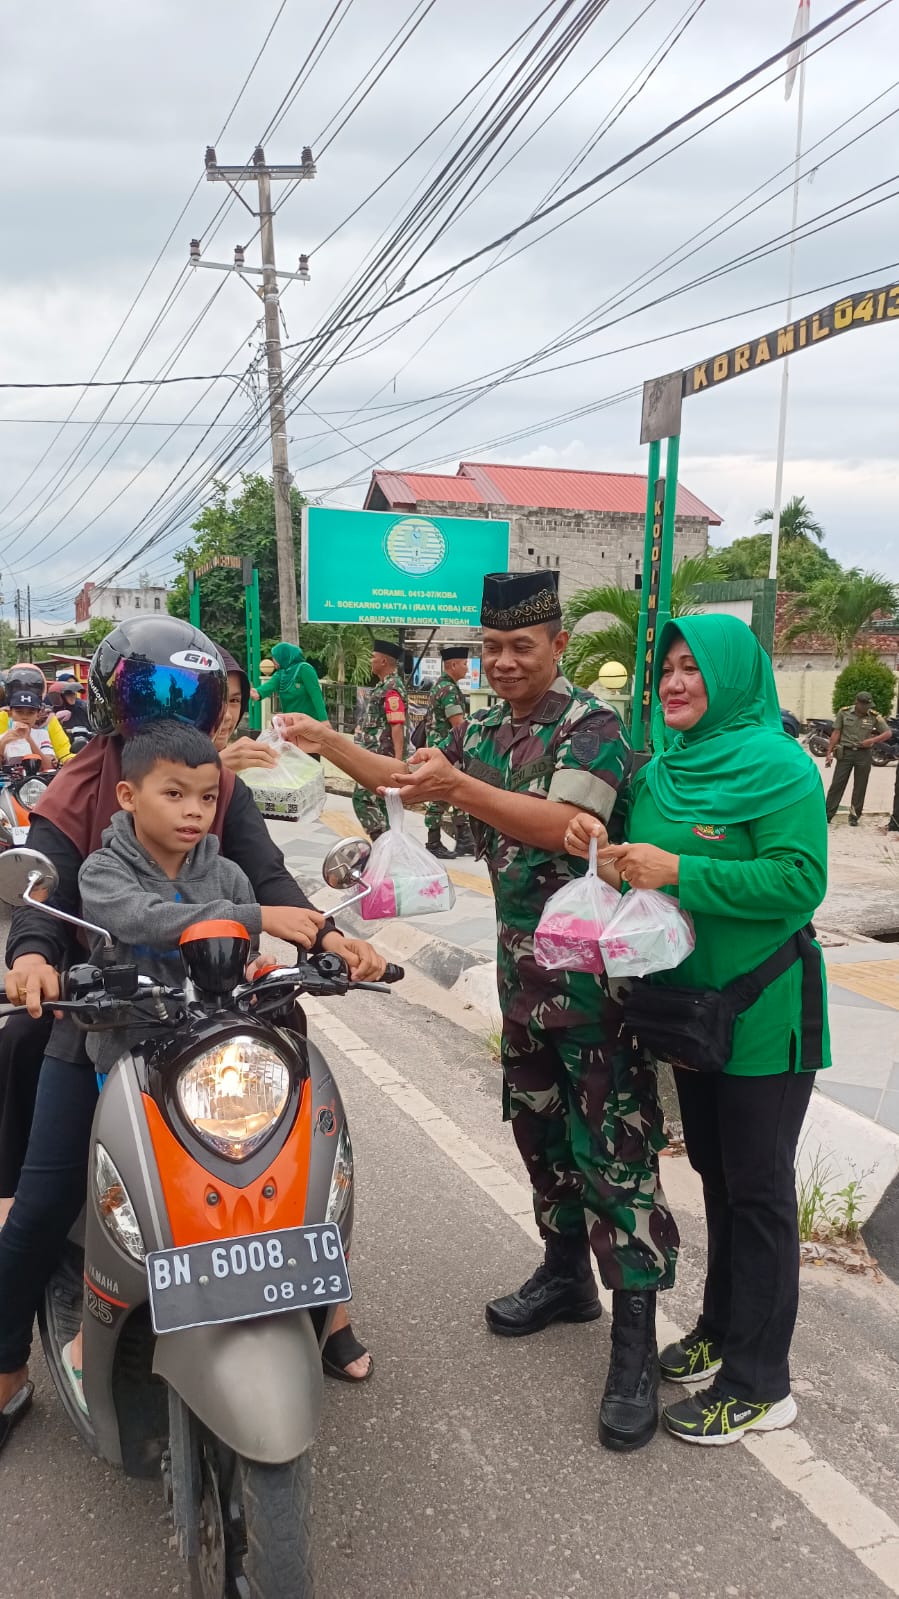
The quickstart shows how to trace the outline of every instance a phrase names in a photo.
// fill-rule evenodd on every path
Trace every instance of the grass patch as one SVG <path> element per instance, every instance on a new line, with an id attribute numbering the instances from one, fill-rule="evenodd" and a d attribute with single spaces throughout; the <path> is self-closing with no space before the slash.
<path id="1" fill-rule="evenodd" d="M 494 1018 L 485 1038 L 485 1043 L 490 1057 L 498 1063 L 501 1059 L 502 1021 L 498 1018 Z"/>
<path id="2" fill-rule="evenodd" d="M 819 1151 L 808 1169 L 797 1171 L 797 1202 L 800 1240 L 804 1242 L 842 1239 L 853 1242 L 859 1238 L 861 1210 L 864 1202 L 864 1182 L 870 1172 L 855 1176 L 841 1188 L 835 1188 L 836 1178 L 832 1159 Z"/>

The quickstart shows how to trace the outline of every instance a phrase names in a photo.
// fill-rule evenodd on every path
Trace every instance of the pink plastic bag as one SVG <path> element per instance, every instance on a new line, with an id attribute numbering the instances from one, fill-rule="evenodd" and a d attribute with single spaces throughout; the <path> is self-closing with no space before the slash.
<path id="1" fill-rule="evenodd" d="M 633 889 L 621 896 L 617 912 L 607 926 L 599 943 L 609 977 L 643 976 L 679 966 L 695 948 L 695 937 L 692 919 L 680 906 L 676 898 L 656 890 Z"/>
<path id="2" fill-rule="evenodd" d="M 547 902 L 535 933 L 534 945 L 537 964 L 548 970 L 563 969 L 601 975 L 604 969 L 600 945 L 600 935 L 617 910 L 620 897 L 619 892 L 597 875 L 597 847 L 595 839 L 591 839 L 588 871 L 556 891 Z"/>
<path id="3" fill-rule="evenodd" d="M 386 790 L 386 797 L 389 829 L 376 840 L 362 881 L 372 889 L 358 904 L 362 919 L 371 921 L 394 916 L 413 916 L 451 909 L 455 899 L 453 886 L 442 866 L 428 850 L 404 832 L 404 809 L 397 790 Z"/>

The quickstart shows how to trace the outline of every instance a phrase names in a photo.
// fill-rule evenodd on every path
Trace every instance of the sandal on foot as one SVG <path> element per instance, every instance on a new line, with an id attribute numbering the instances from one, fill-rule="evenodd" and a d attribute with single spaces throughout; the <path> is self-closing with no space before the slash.
<path id="1" fill-rule="evenodd" d="M 32 1382 L 27 1382 L 0 1411 L 0 1451 L 4 1447 L 15 1427 L 31 1407 L 34 1390 Z"/>
<path id="2" fill-rule="evenodd" d="M 85 1416 L 89 1415 L 88 1407 L 85 1399 L 83 1387 L 83 1370 L 73 1364 L 71 1351 L 74 1339 L 64 1346 L 61 1352 L 62 1363 L 70 1384 L 73 1396 L 78 1407 Z"/>
<path id="3" fill-rule="evenodd" d="M 367 1382 L 373 1374 L 373 1359 L 367 1349 L 358 1340 L 353 1332 L 352 1328 L 349 1324 L 330 1335 L 323 1346 L 322 1355 L 322 1364 L 325 1374 L 335 1379 L 353 1384 Z M 354 1377 L 345 1369 L 352 1363 L 363 1358 L 367 1353 L 369 1357 L 369 1368 L 363 1377 Z"/>

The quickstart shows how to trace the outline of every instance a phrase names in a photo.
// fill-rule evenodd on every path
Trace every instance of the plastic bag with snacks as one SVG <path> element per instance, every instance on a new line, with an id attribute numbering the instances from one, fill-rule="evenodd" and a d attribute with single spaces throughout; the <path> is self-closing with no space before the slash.
<path id="1" fill-rule="evenodd" d="M 678 967 L 695 948 L 695 937 L 692 919 L 680 906 L 676 898 L 656 890 L 632 889 L 621 897 L 617 912 L 604 931 L 600 944 L 607 974 L 611 977 L 638 977 Z"/>
<path id="2" fill-rule="evenodd" d="M 617 910 L 621 896 L 618 891 L 597 875 L 597 840 L 591 838 L 588 872 L 566 884 L 547 900 L 535 934 L 534 945 L 537 964 L 548 970 L 563 969 L 601 975 L 604 967 L 599 938 Z"/>
<path id="3" fill-rule="evenodd" d="M 451 909 L 455 900 L 454 890 L 445 870 L 428 850 L 404 831 L 404 809 L 397 789 L 387 789 L 386 796 L 389 827 L 375 842 L 362 880 L 372 890 L 358 903 L 362 919 L 371 920 L 399 916 L 413 916 Z"/>
<path id="4" fill-rule="evenodd" d="M 275 716 L 269 729 L 261 734 L 258 743 L 274 751 L 278 758 L 275 767 L 250 767 L 241 773 L 242 780 L 250 790 L 263 816 L 271 820 L 294 821 L 318 817 L 324 807 L 326 794 L 322 765 L 284 738 L 282 732 L 283 724 L 280 716 Z"/>

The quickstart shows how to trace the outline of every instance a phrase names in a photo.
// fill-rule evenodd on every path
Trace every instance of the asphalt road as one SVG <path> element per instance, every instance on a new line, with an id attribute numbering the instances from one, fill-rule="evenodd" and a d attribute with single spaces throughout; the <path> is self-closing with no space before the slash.
<path id="1" fill-rule="evenodd" d="M 337 1067 L 350 1109 L 357 1164 L 358 1200 L 353 1260 L 356 1323 L 376 1354 L 375 1379 L 362 1389 L 328 1383 L 326 1412 L 315 1456 L 318 1599 L 594 1599 L 598 1594 L 646 1599 L 880 1599 L 899 1590 L 899 1544 L 880 1543 L 872 1558 L 884 1581 L 847 1544 L 878 1544 L 899 1506 L 899 1376 L 896 1340 L 899 1288 L 820 1271 L 806 1271 L 793 1369 L 800 1416 L 796 1430 L 751 1449 L 692 1450 L 665 1436 L 631 1458 L 610 1455 L 596 1443 L 596 1412 L 607 1360 L 608 1323 L 551 1329 L 534 1339 L 510 1343 L 492 1339 L 483 1323 L 483 1302 L 529 1275 L 537 1255 L 520 1207 L 521 1171 L 499 1114 L 497 1073 L 479 1036 L 399 996 L 358 996 L 322 1007 L 313 1028 Z M 127 1482 L 84 1453 L 60 1416 L 38 1356 L 36 1407 L 0 1459 L 0 1599 L 90 1599 L 187 1595 L 185 1574 L 167 1545 L 167 1529 L 156 1485 Z M 684 1160 L 666 1160 L 666 1181 L 686 1238 L 679 1282 L 663 1308 L 682 1327 L 693 1322 L 701 1278 L 702 1227 L 695 1185 Z"/>

